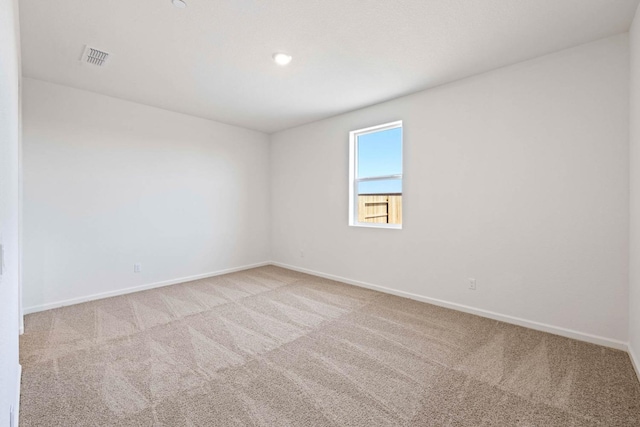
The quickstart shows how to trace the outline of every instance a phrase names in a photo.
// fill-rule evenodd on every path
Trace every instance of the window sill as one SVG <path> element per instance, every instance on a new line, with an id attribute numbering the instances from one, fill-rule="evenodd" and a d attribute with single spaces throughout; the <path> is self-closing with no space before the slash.
<path id="1" fill-rule="evenodd" d="M 388 229 L 392 229 L 401 230 L 402 228 L 402 224 L 391 224 L 369 223 L 352 223 L 354 224 L 349 224 L 350 227 L 371 228 Z"/>

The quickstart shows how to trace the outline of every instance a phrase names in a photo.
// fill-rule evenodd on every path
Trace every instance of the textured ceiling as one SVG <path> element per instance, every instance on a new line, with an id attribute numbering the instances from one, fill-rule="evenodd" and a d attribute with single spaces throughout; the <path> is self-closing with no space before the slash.
<path id="1" fill-rule="evenodd" d="M 169 0 L 20 0 L 23 75 L 270 133 L 352 110 L 447 82 L 628 30 L 639 0 L 239 0 L 187 0 L 187 9 L 176 9 Z M 104 69 L 82 64 L 79 60 L 85 44 L 110 52 L 112 56 Z M 270 56 L 277 51 L 287 51 L 295 57 L 289 67 L 276 67 Z"/>

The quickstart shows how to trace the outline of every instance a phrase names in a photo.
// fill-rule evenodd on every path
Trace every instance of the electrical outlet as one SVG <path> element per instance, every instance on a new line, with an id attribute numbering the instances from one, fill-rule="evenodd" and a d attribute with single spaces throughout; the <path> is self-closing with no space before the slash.
<path id="1" fill-rule="evenodd" d="M 476 290 L 476 279 L 474 278 L 469 278 L 469 289 L 472 290 Z"/>
<path id="2" fill-rule="evenodd" d="M 303 258 L 305 257 L 304 251 L 301 250 L 300 253 L 300 257 Z"/>
<path id="3" fill-rule="evenodd" d="M 141 264 L 139 263 L 135 263 L 134 266 L 134 273 L 140 273 L 141 271 Z"/>

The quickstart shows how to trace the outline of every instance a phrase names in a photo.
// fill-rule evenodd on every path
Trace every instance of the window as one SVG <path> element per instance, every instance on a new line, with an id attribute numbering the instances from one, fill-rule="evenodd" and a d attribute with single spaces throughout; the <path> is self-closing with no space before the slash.
<path id="1" fill-rule="evenodd" d="M 350 132 L 350 142 L 349 225 L 388 228 L 402 229 L 402 121 L 395 122 Z"/>

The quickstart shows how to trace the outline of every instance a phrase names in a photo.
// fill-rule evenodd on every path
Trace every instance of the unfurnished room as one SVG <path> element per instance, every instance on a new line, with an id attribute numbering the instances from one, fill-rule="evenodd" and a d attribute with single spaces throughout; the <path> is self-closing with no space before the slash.
<path id="1" fill-rule="evenodd" d="M 640 0 L 0 0 L 0 427 L 148 426 L 187 427 L 268 426 L 311 427 L 640 426 Z"/>

